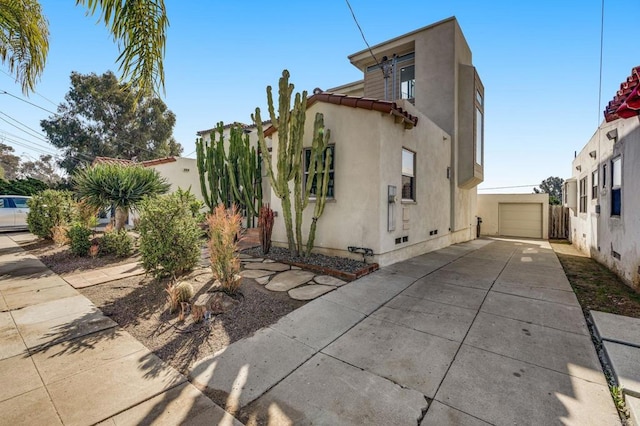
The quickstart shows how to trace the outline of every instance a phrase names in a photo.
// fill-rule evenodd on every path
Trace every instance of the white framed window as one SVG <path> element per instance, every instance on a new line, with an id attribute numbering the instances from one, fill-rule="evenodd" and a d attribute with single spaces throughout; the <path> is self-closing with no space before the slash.
<path id="1" fill-rule="evenodd" d="M 332 144 L 327 147 L 327 151 L 323 154 L 326 155 L 329 150 L 331 153 L 331 160 L 329 166 L 329 179 L 327 187 L 327 198 L 335 198 L 335 173 L 334 169 L 335 159 L 335 144 Z M 304 148 L 304 184 L 306 185 L 309 173 L 309 169 L 311 162 L 311 155 L 312 151 L 311 148 Z M 310 192 L 310 198 L 315 198 L 318 190 L 319 178 L 322 178 L 316 173 L 312 181 L 312 186 Z"/>
<path id="2" fill-rule="evenodd" d="M 475 160 L 476 164 L 481 165 L 483 164 L 483 152 L 484 136 L 483 129 L 484 131 L 483 114 L 484 112 L 483 97 L 482 93 L 478 90 L 476 90 L 475 105 L 475 129 L 474 134 L 475 156 Z"/>
<path id="3" fill-rule="evenodd" d="M 413 151 L 403 148 L 402 151 L 402 201 L 416 201 L 415 180 L 415 170 L 416 166 L 415 159 L 416 155 Z"/>
<path id="4" fill-rule="evenodd" d="M 587 209 L 587 177 L 583 177 L 579 182 L 579 212 L 582 213 L 586 213 Z"/>
<path id="5" fill-rule="evenodd" d="M 597 200 L 598 198 L 598 191 L 599 185 L 598 181 L 599 177 L 598 175 L 598 171 L 597 169 L 591 173 L 591 184 L 592 182 L 591 189 L 591 199 L 593 200 Z"/>
<path id="6" fill-rule="evenodd" d="M 621 216 L 621 201 L 622 179 L 622 160 L 620 156 L 618 156 L 611 161 L 611 216 Z"/>

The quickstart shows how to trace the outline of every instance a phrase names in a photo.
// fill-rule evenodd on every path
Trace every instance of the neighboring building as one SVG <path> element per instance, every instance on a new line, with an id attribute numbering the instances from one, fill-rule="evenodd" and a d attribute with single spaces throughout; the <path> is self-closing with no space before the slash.
<path id="1" fill-rule="evenodd" d="M 570 241 L 580 250 L 617 273 L 621 278 L 636 289 L 640 290 L 640 108 L 640 66 L 633 69 L 630 77 L 621 84 L 621 88 L 605 110 L 605 120 L 582 150 L 577 154 L 572 164 L 572 177 L 564 183 L 564 205 L 570 208 Z"/>
<path id="2" fill-rule="evenodd" d="M 132 165 L 136 165 L 153 168 L 170 184 L 170 192 L 174 192 L 179 188 L 185 190 L 189 189 L 199 200 L 204 201 L 201 190 L 197 163 L 195 159 L 182 157 L 169 157 L 139 162 L 125 159 L 121 159 L 106 157 L 96 157 L 92 164 L 103 164 L 108 163 L 113 164 Z M 101 217 L 101 222 L 108 222 L 111 217 L 110 211 Z M 127 224 L 132 225 L 136 215 L 134 211 L 128 218 Z"/>
<path id="3" fill-rule="evenodd" d="M 319 220 L 315 243 L 317 252 L 349 256 L 349 247 L 368 248 L 374 253 L 372 260 L 385 265 L 452 244 L 476 238 L 476 219 L 477 185 L 483 181 L 484 88 L 472 62 L 472 55 L 456 19 L 450 18 L 348 56 L 350 61 L 363 72 L 363 80 L 332 89 L 345 94 L 317 91 L 308 99 L 305 146 L 310 146 L 314 114 L 323 113 L 326 128 L 330 129 L 334 155 L 328 201 L 323 215 Z M 286 239 L 279 198 L 272 194 L 271 205 L 278 214 L 273 233 L 273 242 L 284 244 Z M 271 140 L 273 152 L 277 152 L 278 132 L 271 127 L 266 132 Z M 303 230 L 307 231 L 313 214 L 313 204 L 304 213 Z"/>
<path id="4" fill-rule="evenodd" d="M 481 228 L 481 235 L 492 236 L 518 237 L 544 239 L 548 239 L 549 201 L 549 195 L 545 193 L 538 194 L 478 194 L 478 216 L 482 219 Z"/>

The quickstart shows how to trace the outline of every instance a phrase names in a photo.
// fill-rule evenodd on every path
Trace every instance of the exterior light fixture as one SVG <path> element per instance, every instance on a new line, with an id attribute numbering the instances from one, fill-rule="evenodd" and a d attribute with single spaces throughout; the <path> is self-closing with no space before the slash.
<path id="1" fill-rule="evenodd" d="M 606 133 L 607 138 L 610 140 L 616 141 L 618 137 L 618 134 L 617 129 L 612 129 Z"/>

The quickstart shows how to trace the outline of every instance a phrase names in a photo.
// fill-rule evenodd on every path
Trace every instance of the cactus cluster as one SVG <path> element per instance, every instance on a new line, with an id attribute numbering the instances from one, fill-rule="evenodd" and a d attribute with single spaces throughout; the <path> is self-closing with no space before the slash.
<path id="1" fill-rule="evenodd" d="M 209 143 L 200 138 L 196 142 L 197 164 L 200 177 L 201 189 L 205 203 L 211 212 L 220 202 L 229 208 L 233 205 L 237 205 L 246 215 L 248 223 L 252 225 L 259 212 L 262 202 L 261 159 L 255 147 L 251 147 L 248 136 L 241 125 L 235 124 L 229 130 L 229 141 L 225 147 L 224 130 L 224 125 L 221 121 L 212 135 Z"/>
<path id="2" fill-rule="evenodd" d="M 289 72 L 284 70 L 279 82 L 278 116 L 275 111 L 271 86 L 267 87 L 268 109 L 272 126 L 278 131 L 277 172 L 274 173 L 271 155 L 267 149 L 262 121 L 260 108 L 256 108 L 252 118 L 256 126 L 260 147 L 266 158 L 265 163 L 270 179 L 270 183 L 276 196 L 281 199 L 289 251 L 295 255 L 301 254 L 308 255 L 313 247 L 317 222 L 324 209 L 327 193 L 331 152 L 328 148 L 330 131 L 324 127 L 324 116 L 320 113 L 316 113 L 308 176 L 304 183 L 303 148 L 307 101 L 307 92 L 295 93 L 292 109 L 291 102 L 294 85 L 289 83 Z M 302 233 L 302 213 L 308 205 L 312 183 L 316 175 L 319 182 L 315 209 L 306 248 L 303 252 Z M 295 236 L 292 213 L 292 198 L 290 185 L 293 180 L 293 205 L 295 212 Z"/>
<path id="3" fill-rule="evenodd" d="M 170 284 L 165 291 L 168 293 L 167 297 L 169 304 L 170 312 L 174 311 L 184 302 L 189 302 L 194 295 L 194 291 L 193 287 L 189 282 L 185 281 L 181 281 L 174 284 Z"/>

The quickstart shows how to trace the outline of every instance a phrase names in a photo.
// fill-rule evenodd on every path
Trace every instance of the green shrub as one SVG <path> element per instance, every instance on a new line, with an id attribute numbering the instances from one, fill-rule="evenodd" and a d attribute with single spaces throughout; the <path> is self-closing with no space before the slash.
<path id="1" fill-rule="evenodd" d="M 81 224 L 75 223 L 67 230 L 67 235 L 69 239 L 70 247 L 72 253 L 79 256 L 86 256 L 89 254 L 89 250 L 91 246 L 91 242 L 90 238 L 92 234 L 92 230 L 86 227 Z"/>
<path id="2" fill-rule="evenodd" d="M 140 253 L 142 257 L 142 264 L 145 270 L 157 276 L 164 274 L 174 276 L 189 271 L 198 264 L 200 257 L 202 230 L 198 227 L 198 223 L 192 212 L 190 207 L 195 199 L 193 194 L 183 192 L 144 199 L 139 208 L 140 217 L 137 228 L 140 235 Z"/>
<path id="3" fill-rule="evenodd" d="M 100 241 L 100 249 L 102 253 L 115 255 L 118 257 L 127 257 L 131 255 L 133 251 L 133 239 L 125 229 L 119 231 L 113 230 L 105 232 Z"/>
<path id="4" fill-rule="evenodd" d="M 72 193 L 68 191 L 48 190 L 44 190 L 39 194 L 32 196 L 28 203 L 30 211 L 27 217 L 27 223 L 30 232 L 39 237 L 52 240 L 54 227 L 67 226 L 72 222 L 76 211 L 76 203 L 72 197 Z"/>

